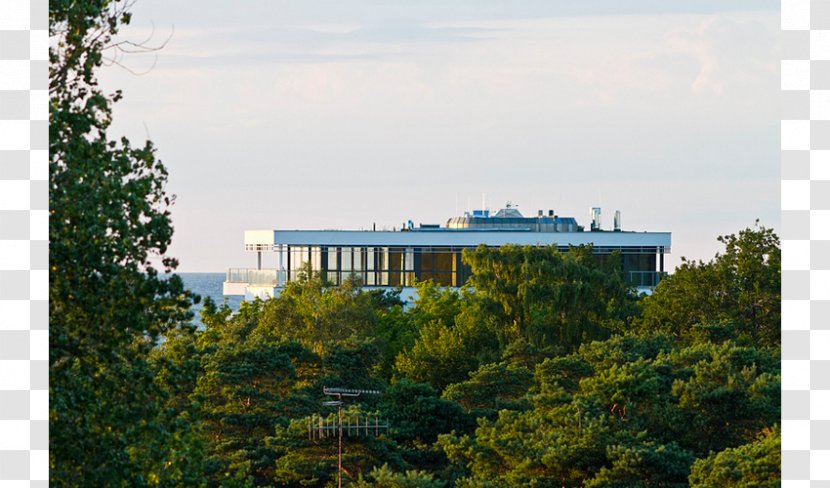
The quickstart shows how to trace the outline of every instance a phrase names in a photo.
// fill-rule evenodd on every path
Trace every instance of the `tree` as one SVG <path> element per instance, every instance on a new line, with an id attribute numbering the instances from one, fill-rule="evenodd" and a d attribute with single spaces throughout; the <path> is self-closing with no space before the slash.
<path id="1" fill-rule="evenodd" d="M 204 374 L 200 376 L 195 394 L 202 408 L 200 413 L 210 454 L 208 475 L 221 483 L 240 478 L 237 473 L 246 473 L 257 486 L 269 485 L 276 454 L 265 445 L 265 438 L 272 434 L 280 417 L 284 417 L 290 400 L 290 390 L 295 382 L 295 371 L 290 357 L 278 346 L 266 344 L 256 346 L 242 344 L 235 347 L 231 346 L 216 349 L 213 353 L 204 355 L 203 366 Z"/>
<path id="2" fill-rule="evenodd" d="M 453 430 L 463 431 L 471 428 L 471 419 L 454 403 L 439 397 L 436 391 L 428 385 L 402 380 L 390 386 L 384 394 L 380 406 L 380 410 L 384 417 L 388 419 L 391 425 L 391 435 L 400 442 L 418 441 L 425 443 L 431 443 L 435 441 L 440 433 L 449 432 Z"/>
<path id="3" fill-rule="evenodd" d="M 473 414 L 477 417 L 493 417 L 500 410 L 506 408 L 516 411 L 524 406 L 519 399 L 525 396 L 533 381 L 533 373 L 523 366 L 516 366 L 502 362 L 484 365 L 474 372 L 467 381 L 450 385 L 444 390 L 443 397 L 456 402 L 466 411 Z"/>
<path id="4" fill-rule="evenodd" d="M 634 298 L 631 288 L 624 282 L 618 256 L 613 255 L 602 261 L 593 256 L 590 247 L 576 247 L 563 254 L 553 246 L 521 246 L 509 245 L 494 249 L 482 245 L 472 252 L 465 250 L 463 258 L 472 268 L 471 285 L 482 298 L 496 305 L 493 309 L 510 341 L 521 338 L 538 347 L 558 347 L 571 352 L 584 341 L 609 337 L 611 330 L 620 330 L 634 311 Z"/>
<path id="5" fill-rule="evenodd" d="M 720 345 L 702 344 L 674 351 L 670 359 L 680 373 L 672 386 L 672 393 L 676 398 L 683 417 L 681 423 L 684 427 L 682 433 L 686 445 L 700 455 L 738 446 L 753 439 L 757 432 L 776 423 L 780 417 L 780 365 L 777 354 L 771 353 L 768 349 L 740 347 L 730 341 Z"/>
<path id="6" fill-rule="evenodd" d="M 310 264 L 299 280 L 289 282 L 277 297 L 262 304 L 261 311 L 251 312 L 256 314 L 256 319 L 250 323 L 250 327 L 255 329 L 254 333 L 264 340 L 271 341 L 288 340 L 297 341 L 320 355 L 332 345 L 370 336 L 378 326 L 379 316 L 389 304 L 385 302 L 375 294 L 362 291 L 359 281 L 353 277 L 346 280 L 338 287 L 328 286 L 317 272 L 312 274 Z"/>
<path id="7" fill-rule="evenodd" d="M 771 230 L 756 223 L 755 228 L 742 229 L 737 236 L 733 234 L 717 238 L 725 247 L 724 254 L 717 254 L 710 262 L 686 261 L 672 275 L 661 281 L 651 296 L 644 300 L 642 318 L 639 322 L 639 329 L 646 331 L 665 331 L 688 338 L 693 343 L 703 332 L 718 334 L 721 338 L 733 337 L 747 344 L 775 347 L 780 346 L 780 319 L 781 255 L 779 237 Z M 720 333 L 726 327 L 728 334 Z"/>
<path id="8" fill-rule="evenodd" d="M 780 412 L 778 361 L 769 349 L 738 346 L 731 342 L 678 347 L 678 340 L 666 335 L 647 337 L 628 335 L 582 345 L 574 355 L 547 359 L 536 366 L 536 385 L 527 391 L 528 409 L 501 409 L 495 419 L 479 418 L 475 435 L 443 434 L 438 442 L 452 464 L 464 472 L 457 486 L 501 486 L 686 487 L 694 458 L 741 446 L 777 422 Z M 738 453 L 720 461 L 725 466 L 715 469 L 711 463 L 697 468 L 703 478 L 709 471 L 728 471 L 728 466 L 749 457 Z M 741 469 L 774 479 L 771 460 L 761 460 L 757 466 L 744 465 Z M 458 395 L 454 385 L 446 389 L 446 395 Z"/>
<path id="9" fill-rule="evenodd" d="M 435 480 L 432 474 L 424 471 L 410 470 L 403 473 L 395 473 L 386 463 L 382 467 L 373 469 L 365 479 L 362 477 L 353 485 L 358 488 L 444 488 L 447 484 L 439 480 Z"/>
<path id="10" fill-rule="evenodd" d="M 463 329 L 450 327 L 439 321 L 434 321 L 429 323 L 420 330 L 420 336 L 412 348 L 399 354 L 396 360 L 395 369 L 405 377 L 413 381 L 427 383 L 440 390 L 452 383 L 463 381 L 467 376 L 468 372 L 474 370 L 478 365 L 478 361 L 473 353 Z"/>
<path id="11" fill-rule="evenodd" d="M 55 486 L 103 486 L 159 484 L 174 485 L 182 481 L 160 479 L 169 454 L 157 442 L 171 429 L 160 415 L 163 398 L 147 356 L 161 337 L 190 320 L 191 295 L 183 289 L 180 278 L 163 279 L 151 263 L 158 262 L 165 273 L 176 268 L 177 261 L 165 255 L 173 232 L 169 210 L 173 200 L 165 191 L 167 173 L 149 141 L 136 148 L 127 139 L 111 140 L 107 138 L 114 103 L 121 98 L 120 92 L 106 95 L 98 85 L 95 74 L 121 25 L 129 23 L 130 15 L 124 2 L 88 2 L 50 1 L 50 182 L 50 477 Z"/>
<path id="12" fill-rule="evenodd" d="M 713 453 L 706 458 L 697 460 L 692 466 L 689 481 L 691 488 L 721 487 L 734 488 L 772 488 L 781 486 L 781 435 L 780 430 L 777 426 L 764 432 L 754 441 L 735 448 L 726 449 L 717 453 Z"/>
<path id="13" fill-rule="evenodd" d="M 427 384 L 411 382 L 407 380 L 400 380 L 389 387 L 383 394 L 379 407 L 381 415 L 389 420 L 390 426 L 389 436 L 398 444 L 394 454 L 399 455 L 406 464 L 407 470 L 412 467 L 429 470 L 443 480 L 448 476 L 442 471 L 446 464 L 446 458 L 441 450 L 432 446 L 440 434 L 447 433 L 452 431 L 467 432 L 471 431 L 474 425 L 474 419 L 468 415 L 455 403 L 439 397 L 437 392 Z"/>

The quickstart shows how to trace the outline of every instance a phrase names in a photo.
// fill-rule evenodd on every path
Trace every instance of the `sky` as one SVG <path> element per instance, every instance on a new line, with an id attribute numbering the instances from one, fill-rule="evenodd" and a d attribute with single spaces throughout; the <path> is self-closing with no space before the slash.
<path id="1" fill-rule="evenodd" d="M 715 238 L 753 225 L 757 218 L 767 227 L 779 227 L 779 4 L 773 1 L 493 1 L 224 1 L 180 2 L 137 0 L 131 24 L 121 30 L 120 39 L 165 46 L 154 53 L 124 55 L 99 73 L 104 89 L 123 89 L 124 99 L 115 106 L 111 136 L 127 135 L 135 144 L 150 138 L 170 173 L 167 190 L 177 196 L 172 212 L 175 234 L 169 254 L 179 259 L 181 273 L 256 266 L 256 254 L 243 252 L 244 229 L 359 229 L 400 227 L 403 222 L 442 223 L 470 208 L 501 208 L 508 200 L 527 216 L 547 208 L 587 226 L 589 207 L 602 207 L 604 228 L 610 227 L 615 209 L 621 211 L 623 230 L 672 232 L 672 251 L 665 263 L 671 270 L 682 257 L 709 260 L 722 248 Z"/>

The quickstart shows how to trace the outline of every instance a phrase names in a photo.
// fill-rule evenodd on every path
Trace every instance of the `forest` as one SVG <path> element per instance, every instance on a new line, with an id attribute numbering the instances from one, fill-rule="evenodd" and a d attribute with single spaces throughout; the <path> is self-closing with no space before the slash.
<path id="1" fill-rule="evenodd" d="M 388 428 L 343 437 L 343 485 L 358 487 L 771 487 L 780 485 L 780 242 L 774 231 L 759 224 L 719 238 L 724 249 L 708 261 L 685 261 L 648 296 L 639 296 L 623 278 L 618 258 L 597 260 L 589 246 L 561 252 L 552 247 L 482 247 L 463 253 L 474 276 L 458 290 L 419 282 L 417 301 L 404 305 L 397 291 L 366 290 L 355 278 L 333 287 L 311 272 L 287 285 L 276 299 L 245 302 L 237 312 L 206 299 L 198 327 L 190 307 L 199 300 L 174 273 L 178 262 L 166 254 L 173 234 L 166 170 L 150 141 L 140 145 L 109 137 L 113 106 L 122 95 L 103 91 L 95 75 L 113 49 L 142 49 L 113 40 L 120 26 L 130 23 L 129 3 L 50 1 L 50 334 L 50 484 L 61 487 L 88 486 L 333 487 L 338 476 L 336 439 L 312 425 L 333 425 L 337 414 L 323 388 L 335 387 L 378 391 L 345 399 L 344 420 L 381 423 Z"/>
<path id="2" fill-rule="evenodd" d="M 480 248 L 464 255 L 475 275 L 463 289 L 440 288 L 427 281 L 418 285 L 418 300 L 405 308 L 394 292 L 362 291 L 357 281 L 330 288 L 316 275 L 289 284 L 275 300 L 245 302 L 237 314 L 208 302 L 202 317 L 206 329 L 181 328 L 152 353 L 151 364 L 173 420 L 188 424 L 189 446 L 168 474 L 190 483 L 217 486 L 332 486 L 337 470 L 337 441 L 332 437 L 308 439 L 308 421 L 315 414 L 334 424 L 336 409 L 324 407 L 323 387 L 377 389 L 382 394 L 359 396 L 345 406 L 347 418 L 379 416 L 390 428 L 376 435 L 344 437 L 343 478 L 359 487 L 494 487 L 777 486 L 780 472 L 780 408 L 778 240 L 773 232 L 760 226 L 722 238 L 726 251 L 709 262 L 686 262 L 649 297 L 636 297 L 611 260 L 599 266 L 587 247 L 561 253 L 550 247 Z"/>

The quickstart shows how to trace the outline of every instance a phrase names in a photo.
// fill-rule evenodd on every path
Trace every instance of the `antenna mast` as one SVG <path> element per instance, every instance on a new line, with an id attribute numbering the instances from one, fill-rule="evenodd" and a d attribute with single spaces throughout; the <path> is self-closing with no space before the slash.
<path id="1" fill-rule="evenodd" d="M 329 437 L 329 432 L 337 431 L 338 443 L 338 488 L 342 488 L 342 452 L 343 418 L 342 407 L 344 403 L 343 398 L 348 397 L 356 398 L 362 394 L 371 395 L 381 394 L 378 390 L 335 388 L 324 387 L 323 391 L 325 395 L 336 397 L 336 400 L 322 402 L 322 406 L 337 406 L 337 424 L 329 424 L 320 417 L 311 417 L 308 421 L 308 428 L 309 440 Z M 389 428 L 388 420 L 381 424 L 376 414 L 373 425 L 370 420 L 367 414 L 362 423 L 359 414 L 354 425 L 349 419 L 347 425 L 348 434 L 350 437 L 354 429 L 356 436 L 361 436 L 361 428 L 366 436 L 371 435 L 373 430 L 374 435 L 379 435 L 381 430 Z"/>

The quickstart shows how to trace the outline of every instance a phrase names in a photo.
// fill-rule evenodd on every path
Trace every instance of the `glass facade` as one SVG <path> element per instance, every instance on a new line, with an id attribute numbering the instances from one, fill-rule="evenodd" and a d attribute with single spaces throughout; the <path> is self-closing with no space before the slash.
<path id="1" fill-rule="evenodd" d="M 286 246 L 281 246 L 280 251 L 287 261 L 284 265 L 288 280 L 297 280 L 309 262 L 313 272 L 318 272 L 333 285 L 340 285 L 349 275 L 356 275 L 365 286 L 412 286 L 415 281 L 433 280 L 437 285 L 458 287 L 464 285 L 472 274 L 470 267 L 463 263 L 461 257 L 463 247 L 384 247 L 326 246 Z M 600 260 L 615 250 L 621 254 L 624 273 L 635 286 L 655 286 L 663 274 L 656 271 L 658 251 L 654 248 L 620 249 L 595 249 L 595 253 Z M 273 278 L 269 275 L 261 280 L 270 282 Z"/>
<path id="2" fill-rule="evenodd" d="M 313 272 L 320 272 L 331 284 L 338 285 L 350 275 L 356 275 L 366 286 L 412 286 L 415 281 L 433 280 L 438 284 L 445 286 L 462 286 L 471 274 L 470 268 L 461 262 L 462 248 L 385 247 L 323 246 L 285 246 L 284 250 L 287 261 L 284 266 L 288 272 L 287 280 L 297 280 L 309 262 Z"/>

